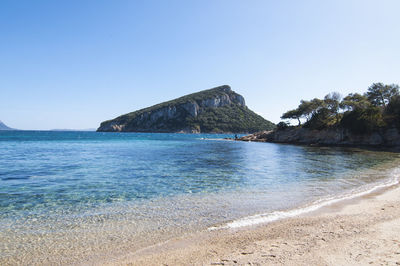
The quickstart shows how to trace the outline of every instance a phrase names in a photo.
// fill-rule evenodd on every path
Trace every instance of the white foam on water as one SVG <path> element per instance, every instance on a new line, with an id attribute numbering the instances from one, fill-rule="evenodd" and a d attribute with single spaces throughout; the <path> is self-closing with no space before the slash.
<path id="1" fill-rule="evenodd" d="M 241 218 L 225 224 L 220 226 L 216 226 L 208 228 L 208 230 L 231 229 L 255 225 L 268 223 L 283 219 L 297 216 L 315 211 L 321 208 L 341 201 L 348 200 L 363 196 L 371 193 L 377 190 L 399 184 L 399 180 L 400 168 L 395 168 L 391 173 L 391 178 L 390 179 L 375 185 L 361 188 L 357 190 L 354 190 L 349 193 L 338 196 L 326 198 L 315 201 L 309 205 L 298 208 L 285 211 L 276 211 L 268 213 L 254 215 Z"/>
<path id="2" fill-rule="evenodd" d="M 197 138 L 197 140 L 201 140 L 214 141 L 234 141 L 234 139 L 220 138 L 209 138 L 203 137 L 201 138 Z"/>

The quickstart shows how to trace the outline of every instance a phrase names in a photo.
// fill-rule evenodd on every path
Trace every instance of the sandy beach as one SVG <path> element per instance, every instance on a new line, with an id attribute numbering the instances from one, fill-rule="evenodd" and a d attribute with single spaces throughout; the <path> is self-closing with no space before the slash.
<path id="1" fill-rule="evenodd" d="M 237 229 L 226 229 L 199 233 L 176 239 L 129 254 L 117 261 L 112 261 L 105 263 L 112 265 L 400 265 L 400 186 L 396 186 L 372 193 L 355 199 L 345 201 L 324 207 L 314 212 L 298 217 L 285 219 L 271 223 Z"/>

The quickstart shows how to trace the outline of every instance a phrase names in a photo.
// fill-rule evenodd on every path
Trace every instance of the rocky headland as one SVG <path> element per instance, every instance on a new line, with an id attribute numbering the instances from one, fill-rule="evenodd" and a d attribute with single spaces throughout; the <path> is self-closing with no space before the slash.
<path id="1" fill-rule="evenodd" d="M 244 97 L 231 90 L 228 85 L 222 86 L 188 95 L 166 102 L 120 116 L 114 119 L 102 122 L 97 131 L 108 132 L 170 132 L 193 133 L 250 133 L 262 130 L 272 130 L 275 126 L 273 123 L 263 118 L 252 111 L 246 106 Z"/>

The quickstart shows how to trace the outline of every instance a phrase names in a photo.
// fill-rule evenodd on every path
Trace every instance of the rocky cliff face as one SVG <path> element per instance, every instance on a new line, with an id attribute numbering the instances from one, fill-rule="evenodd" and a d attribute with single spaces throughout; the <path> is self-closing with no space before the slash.
<path id="1" fill-rule="evenodd" d="M 320 130 L 312 130 L 305 128 L 291 127 L 285 129 L 270 131 L 265 131 L 242 137 L 240 140 L 247 141 L 272 142 L 277 143 L 307 144 L 308 145 L 322 145 L 345 146 L 371 146 L 394 147 L 400 147 L 400 134 L 398 129 L 394 128 L 385 129 L 367 134 L 359 135 L 352 133 L 347 130 L 339 128 Z"/>
<path id="2" fill-rule="evenodd" d="M 248 129 L 245 125 L 237 131 L 233 131 L 230 127 L 225 124 L 231 122 L 236 119 L 231 111 L 240 110 L 248 114 L 247 121 L 258 120 L 265 129 L 273 127 L 273 124 L 252 112 L 246 107 L 244 98 L 233 91 L 227 85 L 189 95 L 167 102 L 124 115 L 112 120 L 106 121 L 100 124 L 98 131 L 125 132 L 187 132 L 191 133 L 208 132 L 213 131 L 209 122 L 215 120 L 219 120 L 218 116 L 214 117 L 207 117 L 212 111 L 217 109 L 226 111 L 224 114 L 227 121 L 223 121 L 224 125 L 219 125 L 215 123 L 215 131 L 228 132 L 254 132 L 253 128 L 257 124 L 251 125 Z M 208 122 L 202 121 L 205 117 L 210 121 Z"/>

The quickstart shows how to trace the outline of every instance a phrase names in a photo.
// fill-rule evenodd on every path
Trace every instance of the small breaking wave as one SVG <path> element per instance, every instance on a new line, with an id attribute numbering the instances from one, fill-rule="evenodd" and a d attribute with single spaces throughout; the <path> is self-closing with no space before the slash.
<path id="1" fill-rule="evenodd" d="M 269 223 L 287 218 L 290 218 L 315 211 L 323 207 L 346 200 L 350 200 L 356 198 L 369 194 L 377 190 L 382 189 L 393 186 L 399 184 L 400 168 L 395 168 L 391 173 L 391 178 L 384 181 L 380 183 L 368 186 L 363 186 L 361 189 L 353 190 L 349 193 L 322 199 L 315 201 L 308 205 L 299 208 L 283 211 L 276 211 L 262 214 L 258 214 L 241 218 L 227 223 L 219 226 L 214 226 L 207 229 L 211 231 L 223 229 L 232 229 L 249 226 Z"/>

